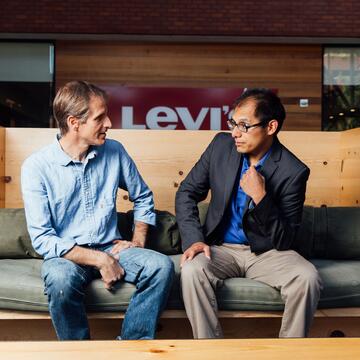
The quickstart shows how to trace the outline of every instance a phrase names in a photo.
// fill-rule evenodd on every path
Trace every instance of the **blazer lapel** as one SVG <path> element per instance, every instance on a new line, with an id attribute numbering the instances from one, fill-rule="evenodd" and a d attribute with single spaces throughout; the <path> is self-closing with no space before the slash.
<path id="1" fill-rule="evenodd" d="M 237 151 L 235 145 L 234 145 L 230 154 L 228 161 L 226 174 L 222 174 L 225 178 L 223 206 L 223 213 L 228 203 L 234 187 L 242 157 Z"/>
<path id="2" fill-rule="evenodd" d="M 282 151 L 281 146 L 281 145 L 277 139 L 275 139 L 271 152 L 268 158 L 265 162 L 263 167 L 261 168 L 260 172 L 264 177 L 266 182 L 268 182 L 278 167 L 278 166 L 277 162 L 280 160 Z"/>
<path id="3" fill-rule="evenodd" d="M 269 156 L 266 160 L 264 164 L 261 168 L 259 172 L 265 179 L 265 181 L 267 184 L 275 172 L 277 170 L 278 166 L 277 162 L 280 160 L 282 151 L 280 142 L 276 138 L 274 141 L 271 152 Z M 246 210 L 248 209 L 250 204 L 251 199 L 248 195 L 247 197 L 246 206 Z"/>

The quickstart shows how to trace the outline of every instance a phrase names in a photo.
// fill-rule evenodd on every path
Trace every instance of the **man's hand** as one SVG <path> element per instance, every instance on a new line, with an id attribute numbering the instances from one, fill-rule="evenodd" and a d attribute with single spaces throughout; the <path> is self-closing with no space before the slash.
<path id="1" fill-rule="evenodd" d="M 101 258 L 98 268 L 104 282 L 106 289 L 111 290 L 114 283 L 122 279 L 125 273 L 123 269 L 120 265 L 117 257 L 103 252 Z"/>
<path id="2" fill-rule="evenodd" d="M 265 178 L 259 173 L 257 171 L 253 165 L 246 171 L 246 172 L 242 177 L 240 181 L 240 185 L 244 192 L 249 196 L 250 196 L 253 201 L 256 205 L 262 200 L 266 193 L 265 186 Z"/>
<path id="3" fill-rule="evenodd" d="M 123 250 L 132 247 L 134 247 L 134 245 L 132 242 L 124 240 L 114 240 L 113 243 L 115 244 L 113 248 L 111 249 L 110 253 L 114 255 L 116 255 L 122 251 Z"/>
<path id="4" fill-rule="evenodd" d="M 184 253 L 181 258 L 180 265 L 181 268 L 185 262 L 186 261 L 191 260 L 199 253 L 204 252 L 205 256 L 210 260 L 210 247 L 206 244 L 203 242 L 197 242 L 193 244 L 184 252 Z"/>
<path id="5" fill-rule="evenodd" d="M 103 280 L 107 289 L 111 290 L 113 284 L 121 279 L 124 275 L 124 271 L 118 262 L 119 256 L 96 250 L 84 248 L 80 246 L 76 245 L 69 252 L 64 255 L 64 259 L 65 258 L 72 261 L 77 264 L 82 265 L 87 265 L 96 267 L 99 270 Z"/>

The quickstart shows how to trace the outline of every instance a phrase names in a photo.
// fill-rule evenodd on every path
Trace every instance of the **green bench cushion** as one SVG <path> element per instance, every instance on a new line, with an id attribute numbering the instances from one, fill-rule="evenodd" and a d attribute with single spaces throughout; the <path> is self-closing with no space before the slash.
<path id="1" fill-rule="evenodd" d="M 2 259 L 0 263 L 0 308 L 7 309 L 42 311 L 48 311 L 47 298 L 43 292 L 43 284 L 40 274 L 42 260 L 34 259 Z M 360 307 L 360 261 L 336 261 L 317 259 L 312 261 L 318 269 L 324 283 L 324 288 L 318 308 L 349 307 Z M 283 303 L 278 291 L 269 286 L 253 280 L 238 278 L 233 278 L 225 281 L 223 287 L 218 290 L 217 294 L 220 310 L 247 310 L 274 311 L 283 309 Z M 135 288 L 132 284 L 124 283 L 119 283 L 114 291 L 110 292 L 105 289 L 102 281 L 99 279 L 92 282 L 87 289 L 86 302 L 87 308 L 92 311 L 125 311 Z M 182 309 L 183 305 L 180 298 L 179 267 L 180 255 L 171 256 L 174 262 L 177 274 L 168 304 L 168 309 Z"/>
<path id="2" fill-rule="evenodd" d="M 298 251 L 307 258 L 340 259 L 360 259 L 360 208 L 350 207 L 317 208 L 306 206 L 303 212 L 303 218 L 294 247 Z M 31 242 L 26 227 L 24 209 L 0 209 L 0 258 L 33 258 L 39 257 L 31 246 Z M 170 255 L 181 253 L 180 236 L 174 215 L 166 211 L 156 210 L 157 216 L 157 223 L 155 227 L 150 227 L 147 244 L 148 248 Z M 133 211 L 126 213 L 118 213 L 118 226 L 123 239 L 131 239 L 133 224 Z M 199 213 L 202 224 L 206 220 L 207 204 L 199 204 Z"/>
<path id="3" fill-rule="evenodd" d="M 27 229 L 24 209 L 0 209 L 0 259 L 9 258 L 15 259 L 26 258 L 42 258 L 35 251 L 32 246 L 30 238 Z M 157 219 L 155 227 L 150 226 L 146 247 L 163 253 L 167 255 L 173 255 L 181 252 L 180 236 L 176 222 L 175 216 L 168 212 L 156 210 Z M 118 213 L 118 226 L 120 233 L 124 239 L 131 240 L 132 236 L 133 222 L 133 210 L 126 213 Z"/>
<path id="4" fill-rule="evenodd" d="M 360 258 L 360 208 L 321 208 L 305 207 L 303 220 L 296 243 L 300 252 L 309 258 L 317 258 L 310 260 L 316 265 L 324 282 L 324 288 L 319 305 L 320 308 L 344 307 L 360 306 L 360 261 L 354 260 Z M 47 299 L 43 292 L 43 285 L 40 274 L 42 260 L 34 259 L 37 255 L 33 249 L 27 231 L 23 209 L 0 209 L 0 285 L 0 308 L 26 310 L 47 311 Z M 223 287 L 217 293 L 220 309 L 229 310 L 282 310 L 283 304 L 279 292 L 267 285 L 247 279 L 236 278 L 226 280 Z M 87 289 L 86 304 L 89 310 L 100 311 L 125 311 L 135 288 L 132 284 L 120 283 L 114 292 L 105 291 L 101 280 L 94 280 Z M 172 256 L 180 251 L 180 239 L 174 216 L 167 212 L 157 211 L 158 222 L 156 228 L 152 227 L 149 232 L 148 247 Z M 168 309 L 183 309 L 180 295 L 179 272 L 179 254 L 171 257 L 176 265 L 177 276 L 169 300 Z M 131 212 L 118 214 L 118 228 L 125 239 L 131 238 L 133 220 Z M 206 218 L 207 204 L 198 206 L 202 223 Z"/>
<path id="5" fill-rule="evenodd" d="M 27 229 L 24 209 L 8 209 L 0 208 L 0 258 L 28 258 L 39 257 L 32 247 L 30 238 Z"/>
<path id="6" fill-rule="evenodd" d="M 321 295 L 321 299 L 319 304 L 319 308 L 353 307 L 360 307 L 360 261 L 356 260 L 337 260 L 315 259 L 310 260 L 317 268 L 324 284 L 324 288 Z"/>
<path id="7" fill-rule="evenodd" d="M 360 259 L 360 207 L 323 207 L 317 208 L 305 205 L 304 209 L 302 222 L 294 246 L 297 251 L 307 258 L 338 259 Z"/>

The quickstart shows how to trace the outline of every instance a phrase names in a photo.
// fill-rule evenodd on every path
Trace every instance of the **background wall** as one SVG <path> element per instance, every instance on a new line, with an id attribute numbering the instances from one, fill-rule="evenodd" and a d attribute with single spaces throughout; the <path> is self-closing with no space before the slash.
<path id="1" fill-rule="evenodd" d="M 206 87 L 267 87 L 277 89 L 289 115 L 284 125 L 284 130 L 321 130 L 321 96 L 322 50 L 320 45 L 284 45 L 194 44 L 163 44 L 81 41 L 56 41 L 56 82 L 57 88 L 70 80 L 83 79 L 100 85 L 114 83 L 125 86 Z M 299 108 L 299 98 L 308 98 L 310 105 L 306 108 Z"/>
<path id="2" fill-rule="evenodd" d="M 5 184 L 4 180 L 5 172 L 5 132 L 5 128 L 0 127 L 0 208 L 4 208 L 5 206 Z"/>
<path id="3" fill-rule="evenodd" d="M 294 0 L 269 0 L 265 1 L 253 0 L 196 0 L 156 0 L 152 1 L 140 0 L 125 1 L 101 0 L 64 0 L 60 1 L 46 0 L 17 0 L 2 3 L 0 17 L 0 32 L 11 33 L 72 33 L 105 34 L 143 34 L 172 35 L 218 35 L 259 36 L 310 36 L 339 37 L 357 37 L 360 33 L 360 4 L 358 0 L 305 0 L 301 2 Z"/>
<path id="4" fill-rule="evenodd" d="M 304 162 L 309 166 L 311 172 L 307 187 L 305 204 L 316 206 L 360 206 L 360 146 L 358 140 L 360 136 L 360 128 L 341 132 L 297 132 L 283 131 L 279 133 L 280 141 L 292 151 Z M 160 130 L 156 131 L 140 130 L 111 130 L 108 136 L 121 142 L 135 162 L 144 179 L 154 193 L 155 204 L 158 209 L 167 210 L 174 213 L 174 204 L 175 194 L 180 183 L 186 176 L 216 133 L 215 131 L 184 131 Z M 5 136 L 0 141 L 0 148 L 5 149 L 5 175 L 11 177 L 11 181 L 5 185 L 4 194 L 0 194 L 5 200 L 5 208 L 19 208 L 23 207 L 22 197 L 20 189 L 20 169 L 23 162 L 28 156 L 40 148 L 52 142 L 57 131 L 56 129 L 39 129 L 5 128 Z M 127 192 L 121 189 L 118 193 L 117 206 L 118 211 L 126 211 L 133 208 L 133 204 L 129 201 Z"/>

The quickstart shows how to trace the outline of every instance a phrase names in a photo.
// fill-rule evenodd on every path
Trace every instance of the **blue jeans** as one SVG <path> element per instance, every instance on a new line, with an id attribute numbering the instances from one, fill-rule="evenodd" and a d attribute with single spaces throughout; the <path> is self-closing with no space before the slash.
<path id="1" fill-rule="evenodd" d="M 134 248 L 121 250 L 119 262 L 125 272 L 124 281 L 136 284 L 136 290 L 132 297 L 126 312 L 121 331 L 121 339 L 154 339 L 156 327 L 159 316 L 166 305 L 174 274 L 174 267 L 172 261 L 167 256 L 148 249 Z M 43 262 L 42 275 L 45 285 L 45 291 L 48 296 L 49 308 L 53 324 L 59 340 L 72 340 L 91 339 L 84 301 L 85 289 L 92 280 L 101 276 L 95 267 L 78 265 L 71 261 L 63 258 L 53 258 Z M 97 250 L 107 251 L 111 250 L 112 245 Z"/>

